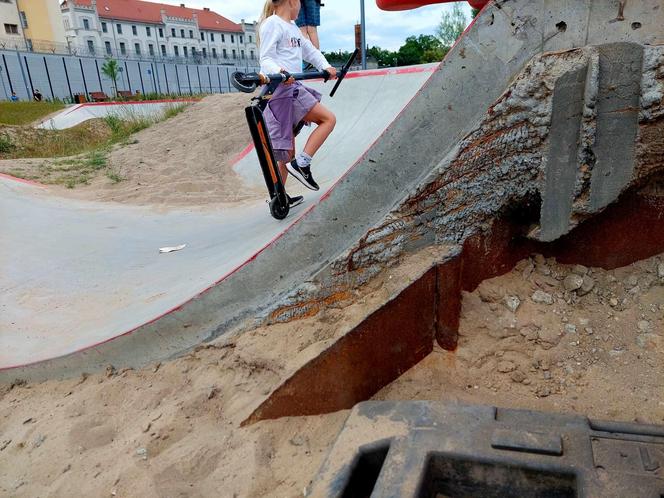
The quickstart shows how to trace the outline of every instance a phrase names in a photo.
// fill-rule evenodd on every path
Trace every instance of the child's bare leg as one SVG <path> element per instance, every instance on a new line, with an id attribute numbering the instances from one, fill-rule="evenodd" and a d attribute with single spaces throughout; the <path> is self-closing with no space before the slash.
<path id="1" fill-rule="evenodd" d="M 279 160 L 278 164 L 279 170 L 281 177 L 282 182 L 285 186 L 288 175 L 288 171 L 286 167 L 286 163 Z"/>
<path id="2" fill-rule="evenodd" d="M 308 26 L 307 29 L 307 33 L 308 37 L 312 43 L 316 48 L 320 49 L 320 44 L 316 26 Z"/>
<path id="3" fill-rule="evenodd" d="M 299 28 L 305 38 L 310 39 L 310 38 L 308 30 L 309 27 L 307 26 L 303 26 Z"/>
<path id="4" fill-rule="evenodd" d="M 333 130 L 336 123 L 336 118 L 334 114 L 321 104 L 317 103 L 304 118 L 305 121 L 318 124 L 316 128 L 309 137 L 304 148 L 305 153 L 312 157 L 318 150 Z"/>

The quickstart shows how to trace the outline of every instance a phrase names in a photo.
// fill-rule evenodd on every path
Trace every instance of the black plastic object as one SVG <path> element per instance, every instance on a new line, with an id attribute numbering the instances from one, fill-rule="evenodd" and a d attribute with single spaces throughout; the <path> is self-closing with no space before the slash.
<path id="1" fill-rule="evenodd" d="M 351 65 L 356 59 L 360 49 L 356 49 L 346 63 L 338 73 L 337 76 L 337 80 L 331 92 L 330 93 L 330 97 L 334 97 L 335 94 L 341 83 L 345 77 L 349 70 Z"/>
<path id="2" fill-rule="evenodd" d="M 594 421 L 582 416 L 458 404 L 414 401 L 410 402 L 363 402 L 354 408 L 307 495 L 319 497 L 424 498 L 525 498 L 620 497 L 664 498 L 664 427 L 639 424 Z"/>

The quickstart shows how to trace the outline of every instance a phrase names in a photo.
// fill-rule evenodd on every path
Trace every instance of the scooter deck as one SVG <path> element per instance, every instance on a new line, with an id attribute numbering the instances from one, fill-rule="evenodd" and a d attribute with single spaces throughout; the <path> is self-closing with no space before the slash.
<path id="1" fill-rule="evenodd" d="M 261 110 L 258 105 L 251 105 L 245 108 L 246 117 L 255 147 L 262 172 L 270 198 L 270 209 L 272 216 L 278 219 L 283 219 L 288 215 L 289 209 L 288 199 L 279 169 L 278 164 L 274 157 L 273 151 L 268 131 Z"/>

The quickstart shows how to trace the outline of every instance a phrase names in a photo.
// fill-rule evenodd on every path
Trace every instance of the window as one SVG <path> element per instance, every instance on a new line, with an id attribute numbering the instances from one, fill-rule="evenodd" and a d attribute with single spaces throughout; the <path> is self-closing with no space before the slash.
<path id="1" fill-rule="evenodd" d="M 106 54 L 111 55 L 112 53 L 111 43 L 108 40 L 107 42 L 106 40 L 105 45 Z"/>
<path id="2" fill-rule="evenodd" d="M 185 38 L 185 31 L 186 30 L 182 29 L 180 30 L 181 38 Z"/>
<path id="3" fill-rule="evenodd" d="M 118 34 L 122 34 L 122 28 L 121 24 L 117 23 L 119 24 L 116 24 L 116 29 Z"/>
<path id="4" fill-rule="evenodd" d="M 241 50 L 241 58 L 244 59 L 245 57 L 245 51 L 243 50 Z"/>
<path id="5" fill-rule="evenodd" d="M 136 36 L 137 36 L 137 27 L 134 25 L 132 25 L 132 34 Z"/>
<path id="6" fill-rule="evenodd" d="M 202 39 L 204 42 L 205 37 L 204 36 L 204 32 L 202 32 L 200 33 L 201 37 L 201 41 Z"/>
<path id="7" fill-rule="evenodd" d="M 176 32 L 175 28 L 171 28 L 171 35 L 172 37 L 176 37 Z"/>
<path id="8" fill-rule="evenodd" d="M 232 51 L 232 56 L 234 60 L 236 57 L 236 51 L 234 48 Z"/>
<path id="9" fill-rule="evenodd" d="M 107 24 L 106 22 L 102 22 L 101 25 L 103 34 L 108 32 Z"/>
<path id="10" fill-rule="evenodd" d="M 216 48 L 212 48 L 212 57 L 216 59 L 217 57 L 217 53 Z"/>
<path id="11" fill-rule="evenodd" d="M 214 33 L 210 33 L 210 39 L 213 43 L 214 41 Z"/>
<path id="12" fill-rule="evenodd" d="M 250 36 L 249 34 L 249 42 L 250 44 L 253 43 L 252 38 L 251 34 Z"/>
<path id="13" fill-rule="evenodd" d="M 88 52 L 91 54 L 94 54 L 95 52 L 94 43 L 92 40 L 88 40 L 87 43 Z"/>
<path id="14" fill-rule="evenodd" d="M 179 57 L 179 48 L 178 46 L 174 46 L 174 55 L 177 57 Z"/>
<path id="15" fill-rule="evenodd" d="M 227 50 L 224 48 L 222 53 L 223 57 L 223 58 L 227 58 Z"/>
<path id="16" fill-rule="evenodd" d="M 164 36 L 163 32 L 163 28 L 158 28 L 158 34 L 160 38 L 163 38 Z"/>
<path id="17" fill-rule="evenodd" d="M 120 51 L 122 55 L 126 55 L 126 47 L 124 42 L 120 42 Z"/>
<path id="18" fill-rule="evenodd" d="M 69 20 L 68 18 L 64 18 L 63 21 L 64 26 L 66 30 L 70 29 L 70 25 Z"/>
<path id="19" fill-rule="evenodd" d="M 194 37 L 193 34 L 193 30 L 189 30 L 189 38 L 193 38 Z"/>
<path id="20" fill-rule="evenodd" d="M 84 18 L 83 21 L 83 27 L 85 30 L 89 30 L 90 29 L 89 20 Z"/>
<path id="21" fill-rule="evenodd" d="M 183 47 L 183 53 L 184 57 L 188 57 L 188 49 L 185 45 L 185 47 Z"/>
<path id="22" fill-rule="evenodd" d="M 23 30 L 28 28 L 28 24 L 27 17 L 24 11 L 20 11 L 20 19 Z"/>
<path id="23" fill-rule="evenodd" d="M 18 25 L 14 24 L 4 24 L 6 34 L 18 34 Z"/>
<path id="24" fill-rule="evenodd" d="M 166 50 L 166 46 L 162 44 L 161 47 L 161 51 L 163 57 L 164 55 L 164 58 L 167 54 Z"/>
<path id="25" fill-rule="evenodd" d="M 231 43 L 234 43 L 234 35 L 231 35 Z"/>
<path id="26" fill-rule="evenodd" d="M 225 42 L 225 35 L 223 34 L 221 34 L 221 41 L 222 43 Z"/>
<path id="27" fill-rule="evenodd" d="M 149 55 L 153 56 L 155 55 L 154 50 L 154 46 L 153 44 L 149 44 L 148 49 L 149 47 Z"/>
<path id="28" fill-rule="evenodd" d="M 239 42 L 242 43 L 243 43 L 243 37 L 241 34 L 239 37 Z"/>
<path id="29" fill-rule="evenodd" d="M 151 29 L 149 26 L 145 28 L 146 30 L 146 34 L 149 38 L 151 35 Z"/>
<path id="30" fill-rule="evenodd" d="M 137 55 L 141 55 L 141 48 L 139 43 L 135 43 L 134 48 L 135 48 L 135 52 Z"/>
<path id="31" fill-rule="evenodd" d="M 202 48 L 202 55 L 205 59 L 207 57 L 206 48 Z"/>
<path id="32" fill-rule="evenodd" d="M 251 50 L 250 53 L 250 57 L 252 60 L 255 59 L 255 55 L 254 50 Z"/>

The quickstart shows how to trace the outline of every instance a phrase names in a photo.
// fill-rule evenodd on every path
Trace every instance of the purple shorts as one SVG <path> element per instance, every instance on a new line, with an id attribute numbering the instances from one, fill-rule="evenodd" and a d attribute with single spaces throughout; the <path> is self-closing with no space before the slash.
<path id="1" fill-rule="evenodd" d="M 291 85 L 280 85 L 272 96 L 264 112 L 264 118 L 270 137 L 276 161 L 289 161 L 293 153 L 293 143 L 294 137 L 293 130 L 303 119 L 316 104 L 320 102 L 322 96 L 319 92 L 303 85 L 299 81 Z"/>

